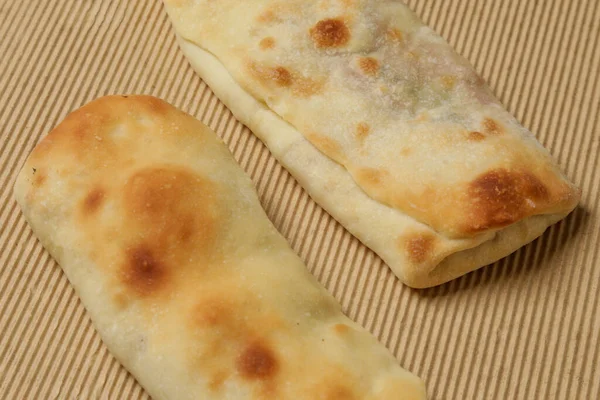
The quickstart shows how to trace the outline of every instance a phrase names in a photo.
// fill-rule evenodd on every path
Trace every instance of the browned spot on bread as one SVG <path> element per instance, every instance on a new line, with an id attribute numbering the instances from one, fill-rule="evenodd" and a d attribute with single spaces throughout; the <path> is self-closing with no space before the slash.
<path id="1" fill-rule="evenodd" d="M 259 341 L 256 341 L 249 344 L 242 352 L 237 360 L 236 367 L 241 376 L 247 379 L 256 379 L 263 380 L 271 378 L 277 374 L 279 366 L 276 358 L 272 350 L 264 343 Z"/>
<path id="2" fill-rule="evenodd" d="M 523 184 L 524 192 L 527 196 L 534 200 L 545 200 L 549 198 L 549 192 L 546 186 L 534 175 L 528 172 L 524 172 L 521 176 L 523 180 Z"/>
<path id="3" fill-rule="evenodd" d="M 209 381 L 214 383 L 213 388 L 218 389 L 222 382 L 223 371 L 235 372 L 244 379 L 266 384 L 263 389 L 274 389 L 271 385 L 272 379 L 281 368 L 283 361 L 277 358 L 275 349 L 269 343 L 268 336 L 269 332 L 286 330 L 285 325 L 280 318 L 271 312 L 268 306 L 257 299 L 255 295 L 240 288 L 239 282 L 232 282 L 230 277 L 225 281 L 213 283 L 199 291 L 198 298 L 191 315 L 189 330 L 202 338 L 197 348 L 191 350 L 191 361 L 194 366 L 208 377 Z"/>
<path id="4" fill-rule="evenodd" d="M 74 112 L 80 114 L 77 119 L 74 119 L 70 127 L 70 138 L 71 144 L 73 144 L 80 147 L 85 144 L 87 140 L 91 138 L 95 132 L 92 122 L 93 119 L 100 123 L 104 122 L 103 115 L 97 114 L 93 115 L 84 113 L 78 113 L 79 110 Z M 73 112 L 72 114 L 69 116 L 73 116 Z"/>
<path id="5" fill-rule="evenodd" d="M 484 139 L 485 139 L 485 135 L 482 134 L 482 133 L 475 131 L 471 131 L 468 135 L 468 139 L 472 141 L 480 141 Z"/>
<path id="6" fill-rule="evenodd" d="M 90 168 L 108 165 L 113 162 L 118 149 L 112 141 L 107 138 L 105 127 L 112 127 L 115 123 L 116 118 L 108 107 L 103 105 L 104 101 L 99 99 L 71 113 L 38 144 L 31 155 L 30 162 L 41 165 L 48 162 L 47 157 L 53 158 L 59 155 L 72 159 L 75 164 L 72 168 L 77 169 L 84 165 Z M 61 172 L 73 172 L 62 170 L 52 176 L 60 176 Z M 98 106 L 98 112 L 92 108 L 91 112 L 88 108 Z M 119 96 L 119 100 L 126 101 Z"/>
<path id="7" fill-rule="evenodd" d="M 483 124 L 484 132 L 491 135 L 496 135 L 501 134 L 503 133 L 503 129 L 498 122 L 491 118 L 486 117 L 483 122 Z"/>
<path id="8" fill-rule="evenodd" d="M 257 20 L 260 22 L 265 23 L 269 23 L 274 22 L 279 19 L 278 18 L 276 14 L 273 10 L 270 9 L 265 11 L 258 15 Z"/>
<path id="9" fill-rule="evenodd" d="M 206 290 L 199 298 L 194 310 L 191 322 L 193 329 L 201 329 L 207 331 L 219 332 L 217 339 L 228 339 L 233 342 L 247 342 L 249 338 L 257 335 L 257 329 L 263 332 L 282 328 L 281 321 L 264 307 L 258 312 L 259 302 L 254 295 L 239 288 L 239 281 L 234 284 L 229 281 L 220 283 L 220 288 L 213 290 Z M 259 326 L 248 324 L 252 318 L 261 322 Z"/>
<path id="10" fill-rule="evenodd" d="M 39 187 L 43 185 L 46 182 L 47 176 L 43 171 L 38 170 L 34 170 L 34 174 L 32 183 L 34 187 Z"/>
<path id="11" fill-rule="evenodd" d="M 210 390 L 213 391 L 217 391 L 222 387 L 224 382 L 230 377 L 230 373 L 224 370 L 219 370 L 221 371 L 214 372 L 212 376 L 210 378 L 208 384 Z"/>
<path id="12" fill-rule="evenodd" d="M 305 77 L 301 76 L 295 76 L 294 79 L 294 84 L 292 88 L 292 92 L 296 95 L 300 97 L 308 97 L 320 92 L 323 86 L 323 82 L 316 81 L 310 78 Z"/>
<path id="13" fill-rule="evenodd" d="M 292 83 L 292 76 L 286 68 L 282 67 L 275 67 L 269 71 L 270 76 L 273 80 L 278 86 L 289 87 Z"/>
<path id="14" fill-rule="evenodd" d="M 412 149 L 408 147 L 405 147 L 400 150 L 400 155 L 404 156 L 408 156 L 408 155 L 412 154 Z"/>
<path id="15" fill-rule="evenodd" d="M 353 400 L 366 397 L 364 391 L 360 397 L 351 387 L 360 387 L 354 382 L 357 378 L 356 376 L 350 375 L 346 369 L 337 365 L 330 365 L 323 373 L 321 380 L 314 386 L 310 388 L 309 396 L 305 398 L 329 400 Z"/>
<path id="16" fill-rule="evenodd" d="M 166 285 L 168 271 L 166 266 L 163 262 L 159 261 L 150 248 L 145 244 L 141 244 L 126 251 L 126 263 L 123 268 L 122 273 L 122 279 L 123 283 L 137 294 L 143 296 L 150 295 Z"/>
<path id="17" fill-rule="evenodd" d="M 321 135 L 316 133 L 310 133 L 306 135 L 310 142 L 316 147 L 325 154 L 339 162 L 343 159 L 341 145 L 336 141 L 326 136 Z"/>
<path id="18" fill-rule="evenodd" d="M 83 201 L 82 208 L 83 215 L 87 215 L 95 213 L 99 208 L 102 204 L 104 200 L 106 195 L 104 190 L 100 188 L 95 188 L 89 192 L 86 196 Z"/>
<path id="19" fill-rule="evenodd" d="M 137 171 L 129 177 L 124 186 L 121 198 L 127 232 L 117 232 L 117 235 L 125 234 L 126 242 L 122 257 L 122 267 L 118 273 L 124 285 L 125 292 L 140 296 L 156 293 L 166 285 L 166 281 L 176 281 L 183 275 L 183 271 L 198 273 L 203 270 L 197 268 L 214 264 L 210 261 L 217 259 L 221 256 L 219 242 L 222 216 L 216 196 L 216 189 L 211 181 L 184 168 L 168 165 L 142 169 Z"/>
<path id="20" fill-rule="evenodd" d="M 205 299 L 198 305 L 195 317 L 195 323 L 201 327 L 223 327 L 227 330 L 229 334 L 237 334 L 239 330 L 239 324 L 236 323 L 234 316 L 235 309 L 238 305 L 230 299 L 223 297 L 215 297 L 217 296 Z"/>
<path id="21" fill-rule="evenodd" d="M 541 203 L 545 203 L 549 197 L 549 192 L 546 186 L 534 175 L 528 172 L 511 171 L 504 169 L 495 169 L 482 174 L 469 185 L 467 196 L 471 202 L 471 214 L 467 231 L 476 232 L 505 226 L 515 222 L 532 213 Z"/>
<path id="22" fill-rule="evenodd" d="M 344 46 L 350 40 L 350 31 L 344 22 L 344 21 L 338 18 L 332 18 L 330 19 L 325 19 L 320 21 L 309 30 L 310 37 L 317 48 L 336 48 Z"/>
<path id="23" fill-rule="evenodd" d="M 357 139 L 361 142 L 363 142 L 369 134 L 370 132 L 370 128 L 368 124 L 364 122 L 360 122 L 359 124 L 358 122 L 356 129 L 356 133 Z"/>
<path id="24" fill-rule="evenodd" d="M 254 75 L 262 82 L 269 84 L 274 84 L 280 87 L 288 87 L 292 85 L 293 79 L 292 75 L 289 70 L 282 66 L 274 67 L 261 66 L 261 65 L 254 63 L 250 63 L 249 68 L 253 75 Z"/>
<path id="25" fill-rule="evenodd" d="M 394 42 L 398 42 L 402 41 L 403 37 L 402 33 L 399 29 L 395 28 L 391 28 L 386 31 L 386 35 L 387 39 Z"/>
<path id="26" fill-rule="evenodd" d="M 372 76 L 376 75 L 379 69 L 379 62 L 375 58 L 369 57 L 363 57 L 359 58 L 358 63 L 359 67 L 364 74 Z"/>
<path id="27" fill-rule="evenodd" d="M 385 170 L 376 169 L 372 168 L 363 168 L 359 170 L 358 175 L 359 180 L 366 183 L 372 186 L 378 186 L 382 184 L 387 174 Z"/>
<path id="28" fill-rule="evenodd" d="M 123 309 L 129 305 L 130 301 L 130 300 L 129 296 L 125 293 L 121 291 L 118 291 L 117 293 L 113 295 L 113 300 L 118 309 Z"/>
<path id="29" fill-rule="evenodd" d="M 401 239 L 405 244 L 406 253 L 410 261 L 414 263 L 419 264 L 426 262 L 430 257 L 433 251 L 435 243 L 435 237 L 430 234 L 419 233 L 409 237 Z"/>
<path id="30" fill-rule="evenodd" d="M 353 391 L 349 387 L 344 386 L 340 383 L 335 383 L 331 382 L 325 393 L 324 399 L 329 400 L 350 400 L 357 399 Z"/>
<path id="31" fill-rule="evenodd" d="M 292 93 L 300 97 L 308 97 L 320 91 L 323 86 L 323 82 L 318 82 L 310 78 L 305 77 L 286 68 L 281 66 L 275 67 L 265 66 L 251 61 L 248 65 L 249 71 L 261 82 L 266 85 L 271 86 L 291 88 Z"/>
<path id="32" fill-rule="evenodd" d="M 339 324 L 334 325 L 333 328 L 336 334 L 342 335 L 346 333 L 350 330 L 349 326 L 345 324 L 337 323 Z"/>
<path id="33" fill-rule="evenodd" d="M 260 48 L 263 50 L 272 49 L 275 45 L 275 39 L 272 37 L 264 37 L 259 43 Z"/>
<path id="34" fill-rule="evenodd" d="M 207 255 L 214 251 L 213 245 L 217 236 L 218 224 L 218 208 L 215 196 L 216 191 L 212 183 L 205 178 L 183 169 L 175 167 L 163 166 L 141 170 L 131 176 L 126 185 L 123 201 L 133 223 L 137 228 L 155 241 L 157 247 L 173 256 L 178 255 L 185 259 L 185 254 L 192 251 L 197 254 L 203 252 Z"/>

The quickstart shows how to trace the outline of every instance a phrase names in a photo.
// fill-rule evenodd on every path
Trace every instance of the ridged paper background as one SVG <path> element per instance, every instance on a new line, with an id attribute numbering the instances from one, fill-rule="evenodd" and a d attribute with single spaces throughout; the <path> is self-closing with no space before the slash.
<path id="1" fill-rule="evenodd" d="M 322 283 L 340 300 L 346 313 L 373 332 L 398 358 L 400 363 L 426 380 L 431 399 L 600 399 L 600 265 L 599 257 L 600 155 L 600 0 L 411 0 L 408 5 L 474 64 L 509 110 L 538 137 L 583 191 L 581 206 L 564 221 L 549 229 L 540 239 L 499 262 L 440 287 L 417 292 L 401 285 L 379 258 L 362 245 L 314 203 L 249 130 L 240 125 L 193 72 L 177 47 L 160 0 L 0 0 L 0 399 L 147 399 L 145 392 L 105 349 L 67 279 L 31 233 L 12 196 L 12 184 L 21 165 L 35 144 L 70 111 L 99 96 L 114 93 L 144 93 L 159 96 L 200 118 L 221 135 L 245 170 L 252 176 L 269 216 Z"/>

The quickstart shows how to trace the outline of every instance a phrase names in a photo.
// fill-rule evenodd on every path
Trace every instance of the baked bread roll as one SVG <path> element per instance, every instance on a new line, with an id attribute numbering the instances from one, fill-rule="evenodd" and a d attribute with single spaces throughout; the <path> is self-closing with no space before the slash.
<path id="1" fill-rule="evenodd" d="M 539 236 L 550 225 L 565 217 L 578 204 L 579 192 L 561 172 L 547 151 L 503 108 L 471 66 L 432 30 L 427 27 L 400 1 L 353 0 L 259 0 L 255 1 L 163 0 L 183 50 L 191 64 L 224 103 L 267 145 L 274 156 L 289 170 L 315 200 L 352 233 L 381 257 L 404 283 L 419 288 L 441 284 L 505 256 Z"/>
<path id="2" fill-rule="evenodd" d="M 37 237 L 65 271 L 107 347 L 155 400 L 218 399 L 361 399 L 414 400 L 426 398 L 424 386 L 419 378 L 399 367 L 394 357 L 367 332 L 343 315 L 335 299 L 322 288 L 266 217 L 251 182 L 216 135 L 197 120 L 161 100 L 144 96 L 109 96 L 94 101 L 72 113 L 38 144 L 22 168 L 15 185 L 15 196 Z"/>

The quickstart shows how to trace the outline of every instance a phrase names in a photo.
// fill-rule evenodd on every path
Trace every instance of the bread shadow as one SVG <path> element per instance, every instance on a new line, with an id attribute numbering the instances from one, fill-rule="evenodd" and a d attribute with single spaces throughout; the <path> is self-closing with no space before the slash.
<path id="1" fill-rule="evenodd" d="M 479 288 L 483 286 L 506 284 L 507 281 L 515 279 L 515 275 L 523 279 L 541 269 L 548 266 L 548 260 L 561 253 L 562 249 L 573 242 L 580 232 L 584 232 L 590 223 L 592 212 L 579 205 L 575 210 L 564 219 L 548 228 L 542 235 L 530 243 L 520 248 L 516 251 L 492 264 L 485 266 L 456 279 L 441 285 L 425 289 L 415 289 L 416 293 L 422 297 L 431 298 L 442 296 L 446 296 Z"/>

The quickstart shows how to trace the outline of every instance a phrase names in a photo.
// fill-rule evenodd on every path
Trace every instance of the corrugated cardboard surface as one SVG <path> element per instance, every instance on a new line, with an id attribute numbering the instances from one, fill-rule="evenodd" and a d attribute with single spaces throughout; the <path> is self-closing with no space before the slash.
<path id="1" fill-rule="evenodd" d="M 0 399 L 146 399 L 146 393 L 107 352 L 65 276 L 32 235 L 12 197 L 12 185 L 20 166 L 36 143 L 70 111 L 99 96 L 114 93 L 144 93 L 159 96 L 203 120 L 223 137 L 244 169 L 251 175 L 269 216 L 322 283 L 340 300 L 346 313 L 373 332 L 397 356 L 401 364 L 426 379 L 431 399 L 600 399 L 600 240 L 600 114 L 600 0 L 411 0 L 408 5 L 473 63 L 506 106 L 540 139 L 584 192 L 581 205 L 569 218 L 548 230 L 542 237 L 504 260 L 440 287 L 417 292 L 401 285 L 381 260 L 349 234 L 309 198 L 289 174 L 272 158 L 264 146 L 225 109 L 193 72 L 178 49 L 164 10 L 158 0 L 0 0 Z"/>

